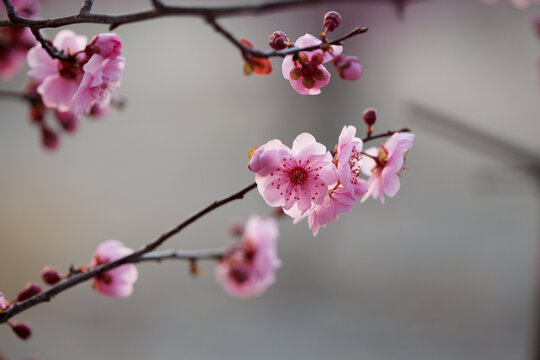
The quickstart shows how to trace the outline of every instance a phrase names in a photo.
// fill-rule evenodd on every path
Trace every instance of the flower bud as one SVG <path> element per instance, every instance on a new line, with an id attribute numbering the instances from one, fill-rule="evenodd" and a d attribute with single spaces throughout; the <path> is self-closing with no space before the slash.
<path id="1" fill-rule="evenodd" d="M 36 123 L 42 123 L 44 119 L 45 115 L 45 107 L 43 103 L 41 102 L 32 102 L 30 108 L 30 110 L 29 115 L 31 120 Z"/>
<path id="2" fill-rule="evenodd" d="M 368 108 L 366 109 L 365 109 L 362 116 L 364 121 L 367 125 L 371 127 L 372 126 L 375 124 L 377 116 L 376 110 L 373 108 Z"/>
<path id="3" fill-rule="evenodd" d="M 74 115 L 74 114 L 68 111 L 64 112 L 56 110 L 56 116 L 60 124 L 65 131 L 69 133 L 73 133 L 77 130 L 78 124 L 78 120 Z"/>
<path id="4" fill-rule="evenodd" d="M 351 57 L 343 55 L 339 55 L 334 58 L 333 62 L 337 70 L 340 77 L 345 80 L 350 81 L 355 81 L 359 79 L 362 75 L 362 67 L 358 60 L 354 57 Z"/>
<path id="5" fill-rule="evenodd" d="M 323 21 L 323 25 L 326 31 L 327 32 L 331 32 L 335 30 L 341 23 L 341 16 L 338 12 L 334 11 L 330 11 L 325 14 Z"/>
<path id="6" fill-rule="evenodd" d="M 282 50 L 288 48 L 290 45 L 290 41 L 286 34 L 280 31 L 276 31 L 271 34 L 271 35 L 269 39 L 269 46 L 275 50 Z"/>
<path id="7" fill-rule="evenodd" d="M 45 266 L 41 272 L 41 277 L 44 283 L 48 284 L 49 285 L 54 285 L 60 281 L 61 277 L 59 272 L 56 268 L 49 266 Z"/>
<path id="8" fill-rule="evenodd" d="M 38 284 L 34 283 L 28 283 L 19 293 L 17 297 L 17 302 L 21 302 L 26 300 L 40 293 L 41 293 L 41 288 Z"/>
<path id="9" fill-rule="evenodd" d="M 28 339 L 32 334 L 32 329 L 30 325 L 28 323 L 23 321 L 24 322 L 16 322 L 10 323 L 12 329 L 18 337 L 24 340 Z"/>
<path id="10" fill-rule="evenodd" d="M 59 143 L 59 138 L 57 134 L 56 133 L 45 126 L 42 126 L 41 131 L 41 137 L 42 145 L 48 150 L 54 150 L 58 147 Z"/>

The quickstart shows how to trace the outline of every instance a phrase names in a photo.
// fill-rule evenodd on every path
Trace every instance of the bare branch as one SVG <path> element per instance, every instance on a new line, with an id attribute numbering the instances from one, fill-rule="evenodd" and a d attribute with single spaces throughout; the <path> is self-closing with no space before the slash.
<path id="1" fill-rule="evenodd" d="M 89 14 L 93 5 L 93 1 L 95 0 L 84 0 L 83 6 L 82 6 L 80 10 L 79 15 L 84 15 Z"/>

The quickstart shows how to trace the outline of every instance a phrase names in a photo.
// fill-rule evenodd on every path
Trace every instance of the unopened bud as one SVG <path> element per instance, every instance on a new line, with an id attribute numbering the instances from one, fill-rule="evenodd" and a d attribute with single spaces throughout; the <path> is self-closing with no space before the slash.
<path id="1" fill-rule="evenodd" d="M 42 102 L 32 102 L 31 105 L 29 114 L 32 121 L 36 123 L 40 123 L 43 122 L 45 115 L 45 107 Z"/>
<path id="2" fill-rule="evenodd" d="M 240 221 L 237 220 L 230 223 L 229 228 L 230 233 L 234 236 L 242 236 L 244 232 L 244 223 Z"/>
<path id="3" fill-rule="evenodd" d="M 339 55 L 334 58 L 333 62 L 337 70 L 340 77 L 341 78 L 348 81 L 355 81 L 359 79 L 362 75 L 362 67 L 358 60 L 354 57 L 347 56 L 343 55 Z"/>
<path id="4" fill-rule="evenodd" d="M 290 45 L 290 41 L 286 34 L 280 31 L 276 31 L 271 34 L 271 35 L 269 39 L 269 46 L 275 50 L 282 50 L 288 48 Z"/>
<path id="5" fill-rule="evenodd" d="M 56 114 L 56 116 L 60 124 L 65 131 L 69 133 L 73 133 L 77 130 L 78 124 L 78 120 L 74 115 L 74 114 L 68 111 L 66 112 L 58 111 L 57 109 Z"/>
<path id="6" fill-rule="evenodd" d="M 41 293 L 41 288 L 38 284 L 34 283 L 28 283 L 19 293 L 17 297 L 17 302 L 21 302 L 26 300 L 40 293 Z"/>
<path id="7" fill-rule="evenodd" d="M 335 30 L 341 23 L 341 16 L 338 12 L 334 11 L 330 11 L 325 14 L 323 21 L 323 25 L 325 29 L 327 32 L 331 32 Z"/>
<path id="8" fill-rule="evenodd" d="M 372 126 L 375 124 L 377 116 L 376 110 L 373 108 L 368 108 L 366 109 L 365 109 L 362 116 L 364 121 L 367 125 L 371 127 Z"/>
<path id="9" fill-rule="evenodd" d="M 18 337 L 24 340 L 28 339 L 32 334 L 32 329 L 30 325 L 26 322 L 22 321 L 23 322 L 16 322 L 10 323 L 12 329 Z"/>
<path id="10" fill-rule="evenodd" d="M 42 126 L 41 131 L 41 137 L 42 145 L 48 150 L 54 150 L 58 147 L 59 143 L 59 138 L 57 134 L 56 133 L 45 126 Z"/>
<path id="11" fill-rule="evenodd" d="M 54 285 L 60 281 L 61 277 L 59 271 L 55 268 L 50 266 L 46 266 L 41 272 L 41 277 L 44 283 L 48 284 L 49 285 Z"/>

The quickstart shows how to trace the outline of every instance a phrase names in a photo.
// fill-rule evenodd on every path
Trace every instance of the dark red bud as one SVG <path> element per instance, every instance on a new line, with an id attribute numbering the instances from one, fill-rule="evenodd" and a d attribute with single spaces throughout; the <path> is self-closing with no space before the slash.
<path id="1" fill-rule="evenodd" d="M 26 300 L 40 293 L 41 293 L 41 288 L 38 284 L 34 283 L 28 283 L 19 293 L 17 297 L 17 302 L 21 302 Z"/>
<path id="2" fill-rule="evenodd" d="M 57 134 L 55 132 L 44 126 L 42 126 L 41 131 L 41 135 L 42 145 L 48 150 L 54 150 L 58 147 L 59 143 L 59 138 Z"/>
<path id="3" fill-rule="evenodd" d="M 327 32 L 331 32 L 335 30 L 341 23 L 341 16 L 338 12 L 334 11 L 330 11 L 325 14 L 323 21 L 323 25 L 325 29 Z"/>
<path id="4" fill-rule="evenodd" d="M 23 322 L 14 322 L 10 324 L 12 329 L 18 337 L 24 340 L 28 339 L 32 334 L 32 329 L 30 325 L 26 322 L 22 321 Z"/>
<path id="5" fill-rule="evenodd" d="M 59 272 L 56 268 L 50 266 L 46 266 L 41 272 L 41 277 L 44 283 L 48 284 L 49 285 L 54 285 L 60 281 L 61 280 L 61 276 Z"/>
<path id="6" fill-rule="evenodd" d="M 364 121 L 367 125 L 371 127 L 372 126 L 375 124 L 377 116 L 376 111 L 374 108 L 367 108 L 369 109 L 365 109 L 362 116 Z"/>
<path id="7" fill-rule="evenodd" d="M 282 50 L 288 48 L 290 45 L 290 41 L 286 34 L 280 31 L 276 31 L 271 34 L 271 35 L 269 39 L 269 46 L 275 50 Z"/>

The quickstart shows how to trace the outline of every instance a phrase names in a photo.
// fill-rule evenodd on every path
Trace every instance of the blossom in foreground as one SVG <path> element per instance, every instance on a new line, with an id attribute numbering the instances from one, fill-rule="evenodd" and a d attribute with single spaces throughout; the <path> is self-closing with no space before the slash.
<path id="1" fill-rule="evenodd" d="M 277 140 L 272 140 L 259 148 L 252 154 L 249 164 L 249 169 L 256 173 L 255 179 L 260 193 L 268 205 L 273 207 L 282 206 L 285 211 L 294 208 L 302 215 L 310 209 L 313 204 L 322 204 L 327 193 L 329 186 L 337 182 L 338 177 L 336 168 L 332 161 L 332 155 L 327 151 L 325 146 L 317 142 L 313 136 L 307 133 L 302 133 L 294 140 L 292 150 Z"/>
<path id="2" fill-rule="evenodd" d="M 275 282 L 275 271 L 281 266 L 281 262 L 277 256 L 277 240 L 279 231 L 276 218 L 264 218 L 257 216 L 251 216 L 246 225 L 245 230 L 240 240 L 239 244 L 228 251 L 216 266 L 216 279 L 225 289 L 232 296 L 242 298 L 250 297 L 262 294 L 267 288 Z"/>
<path id="3" fill-rule="evenodd" d="M 0 27 L 0 79 L 5 80 L 11 79 L 22 67 L 25 61 L 28 50 L 34 46 L 36 41 L 29 28 L 14 26 Z M 33 18 L 37 15 L 39 4 L 37 0 L 12 0 L 12 4 L 16 12 L 20 15 L 26 18 Z M 0 6 L 0 20 L 7 19 L 7 14 L 4 6 Z"/>
<path id="4" fill-rule="evenodd" d="M 395 196 L 400 187 L 399 175 L 404 163 L 406 154 L 413 145 L 414 135 L 409 133 L 395 133 L 379 148 L 370 148 L 364 152 L 370 156 L 365 156 L 361 166 L 362 172 L 369 176 L 368 183 L 368 190 L 361 201 L 364 202 L 370 195 L 374 198 L 379 198 L 382 203 L 384 203 L 384 194 L 390 197 Z"/>
<path id="5" fill-rule="evenodd" d="M 320 228 L 324 228 L 328 224 L 339 219 L 339 215 L 351 211 L 353 206 L 356 202 L 358 197 L 352 194 L 342 186 L 340 186 L 330 192 L 322 205 L 316 205 L 309 214 L 308 219 L 308 223 L 309 227 L 312 231 L 314 236 L 316 236 Z M 299 221 L 295 221 L 296 224 Z"/>
<path id="6" fill-rule="evenodd" d="M 321 93 L 320 89 L 329 83 L 330 79 L 330 74 L 323 65 L 342 52 L 342 46 L 332 44 L 326 52 L 321 49 L 299 52 L 297 56 L 291 55 L 287 55 L 284 59 L 282 65 L 282 73 L 285 79 L 289 80 L 294 90 L 303 95 L 316 95 Z M 299 48 L 317 45 L 319 45 L 323 42 L 310 34 L 307 34 L 297 39 L 294 45 Z"/>
<path id="7" fill-rule="evenodd" d="M 125 60 L 121 56 L 121 40 L 114 34 L 98 34 L 87 46 L 87 37 L 75 34 L 72 30 L 63 30 L 58 33 L 53 42 L 54 48 L 75 59 L 71 61 L 65 61 L 51 58 L 45 50 L 38 44 L 28 52 L 27 60 L 31 69 L 28 74 L 37 85 L 37 92 L 41 95 L 44 105 L 49 108 L 55 109 L 62 113 L 69 112 L 78 118 L 82 113 L 89 113 L 93 106 L 106 107 L 110 104 L 112 91 L 119 86 Z"/>
<path id="8" fill-rule="evenodd" d="M 136 281 L 138 277 L 138 272 L 134 264 L 125 264 L 92 278 L 93 289 L 105 295 L 113 297 L 125 298 L 131 295 L 133 291 L 133 285 Z M 132 254 L 133 250 L 124 246 L 120 241 L 114 240 L 108 240 L 99 245 L 89 266 L 92 268 L 115 261 L 125 256 Z"/>

